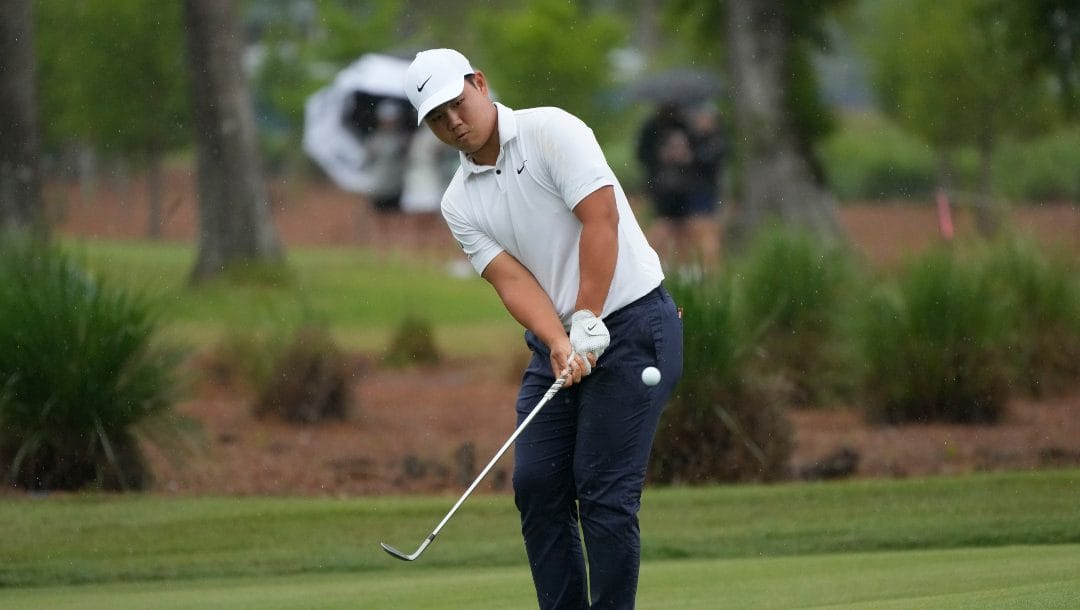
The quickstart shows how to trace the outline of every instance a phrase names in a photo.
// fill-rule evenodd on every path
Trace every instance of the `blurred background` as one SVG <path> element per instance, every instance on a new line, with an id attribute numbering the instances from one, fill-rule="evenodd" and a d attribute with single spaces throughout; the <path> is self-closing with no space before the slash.
<path id="1" fill-rule="evenodd" d="M 737 204 L 732 232 L 757 224 L 757 208 L 819 228 L 829 223 L 763 200 L 785 198 L 762 183 L 805 183 L 798 208 L 819 208 L 819 200 L 932 202 L 943 189 L 952 202 L 976 211 L 980 231 L 995 231 L 995 212 L 1021 206 L 1071 202 L 1080 198 L 1077 125 L 1077 8 L 1070 2 L 961 1 L 948 4 L 838 0 L 817 3 L 753 2 L 632 1 L 485 3 L 465 9 L 424 2 L 299 0 L 232 2 L 229 23 L 206 23 L 213 34 L 228 41 L 197 57 L 183 3 L 163 7 L 133 0 L 106 3 L 22 2 L 22 25 L 9 18 L 9 27 L 33 35 L 14 38 L 6 87 L 20 104 L 7 113 L 12 135 L 35 134 L 34 156 L 47 193 L 41 206 L 47 224 L 64 223 L 68 205 L 92 197 L 97 186 L 119 187 L 121 197 L 147 199 L 151 208 L 144 235 L 159 237 L 182 204 L 166 185 L 168 178 L 194 169 L 200 122 L 193 103 L 209 95 L 199 85 L 228 48 L 241 70 L 224 84 L 243 90 L 254 120 L 253 168 L 265 182 L 287 186 L 327 176 L 303 147 L 306 102 L 366 54 L 407 58 L 431 45 L 459 47 L 493 79 L 499 100 L 512 107 L 558 104 L 591 124 L 627 190 L 641 194 L 645 175 L 634 151 L 639 128 L 655 106 L 667 101 L 711 104 L 726 135 L 724 201 Z M 347 101 L 341 129 L 370 133 L 375 103 L 387 93 L 354 82 L 352 91 L 365 99 Z M 763 160 L 782 153 L 798 160 L 798 173 L 777 180 L 776 168 Z M 149 181 L 147 195 L 130 189 L 141 178 Z M 18 222 L 30 212 L 7 212 L 7 223 Z M 773 152 L 757 153 L 761 141 Z M 75 182 L 78 191 L 60 189 Z"/>
<path id="2" fill-rule="evenodd" d="M 0 457 L 15 488 L 150 488 L 174 491 L 265 492 L 453 489 L 499 441 L 519 362 L 492 373 L 484 361 L 520 352 L 518 329 L 462 261 L 436 209 L 457 157 L 425 139 L 400 88 L 403 68 L 419 49 L 446 46 L 459 49 L 487 74 L 499 101 L 513 108 L 554 105 L 578 115 L 592 127 L 688 309 L 688 373 L 658 441 L 655 480 L 695 482 L 931 472 L 1080 462 L 1075 430 L 1080 330 L 1077 278 L 1080 223 L 1080 6 L 1069 0 L 727 0 L 542 0 L 466 3 L 407 0 L 85 1 L 7 0 L 0 39 L 0 217 L 8 291 L 0 416 L 7 426 Z M 641 142 L 657 113 L 679 113 L 686 126 L 702 118 L 712 131 L 705 227 L 684 239 L 654 201 L 656 181 Z M 1005 425 L 1018 407 L 1051 436 L 1007 451 L 966 444 L 959 454 L 940 449 L 963 430 L 925 425 Z M 146 450 L 144 417 L 178 412 L 202 432 L 201 449 L 180 468 L 166 442 Z M 889 447 L 875 431 L 911 422 L 924 425 Z M 147 468 L 119 456 L 124 445 L 149 453 Z M 73 472 L 61 454 L 84 451 Z M 252 470 L 252 451 L 270 465 Z"/>

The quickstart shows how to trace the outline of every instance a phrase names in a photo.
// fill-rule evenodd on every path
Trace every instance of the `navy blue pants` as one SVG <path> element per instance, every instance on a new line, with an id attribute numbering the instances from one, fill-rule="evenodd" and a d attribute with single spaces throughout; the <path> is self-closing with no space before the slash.
<path id="1" fill-rule="evenodd" d="M 513 481 L 516 504 L 521 514 L 522 532 L 541 609 L 634 608 L 640 559 L 640 531 L 637 517 L 650 451 L 662 409 L 682 373 L 682 324 L 670 295 L 662 287 L 604 318 L 612 341 L 589 377 L 555 395 L 516 441 Z M 554 381 L 547 348 L 529 331 L 525 338 L 533 354 L 523 379 L 516 407 L 519 425 Z M 661 370 L 661 383 L 650 388 L 641 381 L 641 371 L 651 365 Z M 589 565 L 587 581 L 585 556 Z"/>

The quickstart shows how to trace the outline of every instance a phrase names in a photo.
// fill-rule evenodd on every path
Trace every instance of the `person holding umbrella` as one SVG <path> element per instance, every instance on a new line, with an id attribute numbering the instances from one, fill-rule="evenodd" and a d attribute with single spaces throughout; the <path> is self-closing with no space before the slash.
<path id="1" fill-rule="evenodd" d="M 650 240 L 661 253 L 665 265 L 694 278 L 709 272 L 719 259 L 719 234 L 716 213 L 719 202 L 719 178 L 726 147 L 716 122 L 715 108 L 710 104 L 702 104 L 688 111 L 676 103 L 666 102 L 659 105 L 656 111 L 641 127 L 637 143 L 637 157 L 645 172 L 645 191 L 651 201 L 655 215 L 650 233 Z"/>
<path id="2" fill-rule="evenodd" d="M 655 103 L 656 110 L 640 127 L 635 154 L 646 175 L 644 189 L 652 205 L 654 216 L 649 235 L 651 243 L 659 250 L 666 267 L 695 278 L 710 270 L 719 260 L 719 235 L 716 211 L 720 201 L 719 180 L 727 145 L 718 126 L 716 107 L 712 100 L 720 91 L 719 81 L 711 73 L 688 69 L 671 69 L 645 77 L 631 85 L 627 92 L 631 98 Z"/>
<path id="3" fill-rule="evenodd" d="M 555 396 L 522 433 L 515 447 L 513 485 L 528 557 L 540 608 L 633 608 L 636 595 L 640 549 L 638 514 L 648 458 L 661 411 L 682 372 L 682 325 L 673 301 L 661 284 L 664 277 L 659 258 L 649 245 L 592 131 L 579 118 L 554 107 L 513 110 L 491 100 L 487 77 L 456 50 L 434 49 L 418 53 L 407 71 L 406 91 L 420 119 L 440 140 L 460 151 L 460 167 L 442 198 L 441 211 L 451 231 L 475 270 L 492 285 L 510 314 L 526 329 L 525 338 L 533 356 L 523 375 L 515 412 L 520 423 L 558 376 L 570 373 L 564 390 Z M 649 387 L 640 381 L 643 368 L 658 367 L 662 381 Z"/>

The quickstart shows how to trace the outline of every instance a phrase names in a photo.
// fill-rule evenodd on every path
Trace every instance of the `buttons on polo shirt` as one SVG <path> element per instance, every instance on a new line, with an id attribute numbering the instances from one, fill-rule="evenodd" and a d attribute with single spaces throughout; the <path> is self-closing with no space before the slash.
<path id="1" fill-rule="evenodd" d="M 495 172 L 497 175 L 501 175 L 501 169 L 496 169 Z"/>

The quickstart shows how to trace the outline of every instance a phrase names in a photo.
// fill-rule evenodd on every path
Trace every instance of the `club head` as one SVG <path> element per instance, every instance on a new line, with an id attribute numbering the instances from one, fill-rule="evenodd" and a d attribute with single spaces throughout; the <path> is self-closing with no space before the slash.
<path id="1" fill-rule="evenodd" d="M 420 552 L 408 555 L 385 543 L 380 543 L 380 545 L 387 553 L 396 558 L 405 561 L 414 561 L 418 556 Z"/>
<path id="2" fill-rule="evenodd" d="M 435 536 L 434 532 L 426 538 L 415 552 L 411 554 L 406 554 L 399 550 L 385 543 L 380 543 L 381 546 L 387 553 L 396 558 L 405 561 L 414 561 L 420 557 L 420 556 L 433 540 Z"/>

